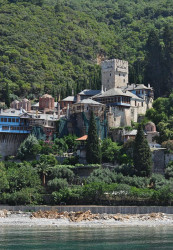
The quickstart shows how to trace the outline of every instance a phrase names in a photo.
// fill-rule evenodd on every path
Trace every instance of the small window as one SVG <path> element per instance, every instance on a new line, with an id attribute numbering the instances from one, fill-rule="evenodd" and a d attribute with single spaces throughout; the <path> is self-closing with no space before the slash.
<path id="1" fill-rule="evenodd" d="M 119 75 L 120 76 L 121 76 L 120 72 Z"/>
<path id="2" fill-rule="evenodd" d="M 12 118 L 12 122 L 15 123 L 15 120 L 16 119 Z"/>
<path id="3" fill-rule="evenodd" d="M 1 122 L 4 122 L 4 118 L 1 118 Z"/>
<path id="4" fill-rule="evenodd" d="M 4 118 L 4 122 L 7 122 L 7 118 Z"/>
<path id="5" fill-rule="evenodd" d="M 2 126 L 2 130 L 9 130 L 9 126 Z"/>
<path id="6" fill-rule="evenodd" d="M 111 77 L 111 72 L 110 75 Z"/>
<path id="7" fill-rule="evenodd" d="M 8 122 L 11 122 L 11 118 L 8 118 Z"/>
<path id="8" fill-rule="evenodd" d="M 16 119 L 17 124 L 19 121 L 19 119 Z"/>

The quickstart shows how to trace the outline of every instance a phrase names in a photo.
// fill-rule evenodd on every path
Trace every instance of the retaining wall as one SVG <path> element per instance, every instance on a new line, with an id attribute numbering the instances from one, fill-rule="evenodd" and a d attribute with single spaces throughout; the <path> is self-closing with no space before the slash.
<path id="1" fill-rule="evenodd" d="M 53 210 L 57 209 L 60 212 L 69 211 L 67 212 L 74 211 L 74 212 L 81 211 L 85 211 L 90 210 L 93 214 L 100 213 L 114 214 L 118 213 L 127 214 L 144 214 L 156 212 L 156 213 L 160 212 L 169 214 L 173 214 L 173 206 L 12 206 L 0 205 L 0 210 L 4 209 L 12 211 L 20 211 L 18 210 L 25 212 L 42 210 L 43 211 L 49 210 Z"/>

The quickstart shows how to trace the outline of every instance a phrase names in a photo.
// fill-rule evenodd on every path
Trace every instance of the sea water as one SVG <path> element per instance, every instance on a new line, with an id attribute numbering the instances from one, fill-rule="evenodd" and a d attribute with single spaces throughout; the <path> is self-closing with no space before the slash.
<path id="1" fill-rule="evenodd" d="M 167 250 L 169 249 L 173 249 L 173 227 L 169 226 L 145 227 L 135 226 L 129 227 L 92 228 L 78 228 L 66 227 L 62 228 L 50 227 L 19 227 L 2 226 L 0 229 L 0 249 L 18 250 L 35 249 L 56 249 L 83 250 L 88 249 L 86 250 L 116 249 L 121 250 L 131 249 L 135 250 L 152 249 L 163 249 Z"/>

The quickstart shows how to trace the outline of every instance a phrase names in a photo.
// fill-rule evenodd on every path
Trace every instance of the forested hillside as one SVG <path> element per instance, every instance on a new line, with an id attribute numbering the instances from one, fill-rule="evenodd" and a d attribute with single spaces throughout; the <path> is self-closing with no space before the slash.
<path id="1" fill-rule="evenodd" d="M 165 46 L 164 31 L 166 24 L 170 24 L 170 31 L 173 26 L 173 0 L 72 0 L 11 0 L 0 0 L 0 85 L 1 101 L 3 101 L 4 92 L 6 83 L 8 83 L 11 93 L 21 97 L 24 96 L 31 98 L 37 97 L 44 92 L 48 92 L 56 96 L 61 92 L 61 97 L 70 94 L 72 87 L 76 93 L 83 88 L 100 88 L 100 68 L 97 64 L 102 58 L 116 58 L 128 60 L 130 63 L 130 81 L 140 83 L 149 78 L 146 74 L 145 70 L 150 64 L 148 54 L 151 48 L 147 47 L 146 43 L 149 33 L 154 30 L 157 35 L 161 53 Z M 168 54 L 173 52 L 173 47 L 171 44 Z M 156 72 L 161 66 L 156 65 Z"/>

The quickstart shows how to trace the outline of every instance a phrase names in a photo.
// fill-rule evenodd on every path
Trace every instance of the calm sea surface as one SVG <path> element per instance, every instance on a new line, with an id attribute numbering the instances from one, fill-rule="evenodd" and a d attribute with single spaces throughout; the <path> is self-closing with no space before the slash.
<path id="1" fill-rule="evenodd" d="M 46 228 L 40 227 L 41 228 L 14 227 L 4 226 L 0 228 L 0 249 L 14 249 L 22 250 L 29 249 L 63 249 L 75 250 L 92 249 L 96 250 L 107 249 L 116 249 L 121 250 L 131 249 L 135 250 L 148 249 L 167 249 L 173 249 L 173 227 L 159 226 L 161 227 L 134 227 L 100 228 L 64 228 L 59 229 L 51 227 Z"/>

